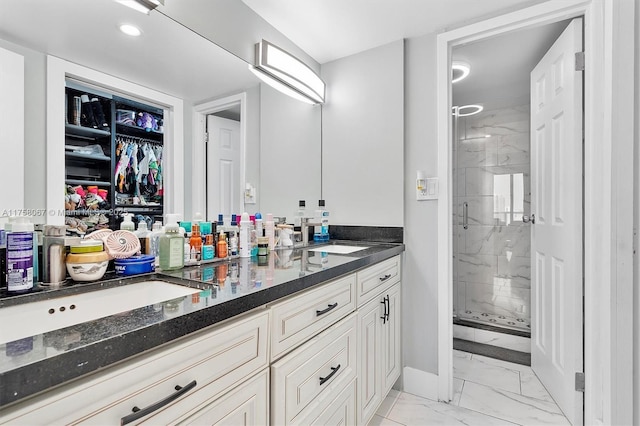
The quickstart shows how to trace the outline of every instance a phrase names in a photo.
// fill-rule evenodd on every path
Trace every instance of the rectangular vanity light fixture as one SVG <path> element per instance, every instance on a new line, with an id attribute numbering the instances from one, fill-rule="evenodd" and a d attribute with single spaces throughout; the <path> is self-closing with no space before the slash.
<path id="1" fill-rule="evenodd" d="M 164 4 L 164 0 L 115 0 L 122 4 L 138 11 L 142 13 L 149 14 L 151 10 L 155 9 L 158 5 Z"/>
<path id="2" fill-rule="evenodd" d="M 311 68 L 294 56 L 284 50 L 265 40 L 256 44 L 256 51 L 255 64 L 249 67 L 258 77 L 275 88 L 291 96 L 312 104 L 319 104 L 324 103 L 325 95 L 325 83 Z"/>

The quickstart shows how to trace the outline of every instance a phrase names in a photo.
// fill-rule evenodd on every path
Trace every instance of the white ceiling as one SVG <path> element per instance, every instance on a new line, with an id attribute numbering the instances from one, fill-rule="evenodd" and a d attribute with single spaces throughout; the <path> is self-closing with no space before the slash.
<path id="1" fill-rule="evenodd" d="M 209 99 L 258 84 L 258 80 L 248 70 L 245 62 L 179 24 L 159 13 L 143 14 L 122 5 L 113 0 L 0 0 L 0 39 L 55 56 L 182 98 L 197 101 Z M 135 38 L 124 35 L 117 27 L 122 23 L 134 24 L 143 30 L 142 36 Z"/>
<path id="2" fill-rule="evenodd" d="M 453 48 L 452 59 L 470 64 L 471 71 L 468 77 L 453 85 L 453 104 L 459 106 L 473 104 L 481 104 L 487 110 L 529 103 L 530 83 L 530 73 L 570 21 L 561 21 L 556 23 L 524 30 L 509 34 Z"/>
<path id="3" fill-rule="evenodd" d="M 402 39 L 440 32 L 530 6 L 543 0 L 241 0 L 294 43 L 321 64 Z M 489 109 L 528 103 L 529 95 L 529 73 L 568 23 L 562 22 L 555 24 L 542 26 L 454 48 L 452 56 L 454 60 L 462 60 L 470 64 L 472 69 L 471 76 L 453 86 L 454 105 L 480 104 Z"/>
<path id="4" fill-rule="evenodd" d="M 317 61 L 321 64 L 405 38 L 415 37 L 477 21 L 538 3 L 543 0 L 241 0 Z"/>

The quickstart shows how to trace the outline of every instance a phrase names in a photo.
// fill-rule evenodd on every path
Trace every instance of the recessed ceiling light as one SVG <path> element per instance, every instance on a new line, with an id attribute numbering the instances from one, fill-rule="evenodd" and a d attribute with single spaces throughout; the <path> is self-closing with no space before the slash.
<path id="1" fill-rule="evenodd" d="M 127 24 L 123 24 L 119 26 L 119 29 L 125 34 L 131 36 L 140 36 L 141 34 L 141 30 L 137 27 L 133 25 Z"/>
<path id="2" fill-rule="evenodd" d="M 454 115 L 455 113 L 455 108 L 457 108 L 457 113 L 458 117 L 461 117 L 474 115 L 479 113 L 483 110 L 483 106 L 479 105 L 464 105 L 466 106 L 454 107 Z M 469 110 L 469 112 L 464 112 L 462 111 L 466 111 Z"/>
<path id="3" fill-rule="evenodd" d="M 485 138 L 489 138 L 493 135 L 488 134 L 484 136 Z"/>
<path id="4" fill-rule="evenodd" d="M 470 73 L 470 65 L 466 63 L 458 61 L 452 62 L 452 83 L 456 83 L 462 80 L 467 77 Z"/>

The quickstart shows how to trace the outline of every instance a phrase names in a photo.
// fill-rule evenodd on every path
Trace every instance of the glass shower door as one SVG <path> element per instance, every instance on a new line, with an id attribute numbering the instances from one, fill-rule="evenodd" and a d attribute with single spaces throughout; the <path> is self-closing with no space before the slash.
<path id="1" fill-rule="evenodd" d="M 453 278 L 454 322 L 470 321 L 526 331 L 530 331 L 530 226 L 523 223 L 523 213 L 529 210 L 530 191 L 529 172 L 529 109 L 528 104 L 514 107 L 481 112 L 473 115 L 460 116 L 454 107 L 453 146 L 454 215 L 453 256 Z"/>

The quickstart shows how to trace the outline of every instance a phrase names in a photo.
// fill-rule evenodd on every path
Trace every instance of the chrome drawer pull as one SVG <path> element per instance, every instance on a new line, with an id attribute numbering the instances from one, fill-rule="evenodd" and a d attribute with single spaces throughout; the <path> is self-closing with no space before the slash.
<path id="1" fill-rule="evenodd" d="M 339 363 L 337 367 L 331 367 L 331 372 L 328 376 L 319 378 L 320 382 L 320 385 L 322 385 L 327 381 L 333 376 L 335 375 L 340 368 L 341 366 Z"/>
<path id="2" fill-rule="evenodd" d="M 132 408 L 133 413 L 121 418 L 121 426 L 128 424 L 141 418 L 159 409 L 180 397 L 198 385 L 195 379 L 191 382 L 183 387 L 178 385 L 175 388 L 177 392 L 145 408 L 141 409 L 136 406 Z"/>
<path id="3" fill-rule="evenodd" d="M 382 277 L 379 277 L 379 279 L 381 282 L 385 281 L 391 277 L 391 274 L 387 274 Z"/>
<path id="4" fill-rule="evenodd" d="M 316 315 L 319 316 L 320 316 L 330 311 L 338 306 L 338 302 L 334 303 L 327 306 L 329 307 L 323 310 L 316 310 Z"/>

